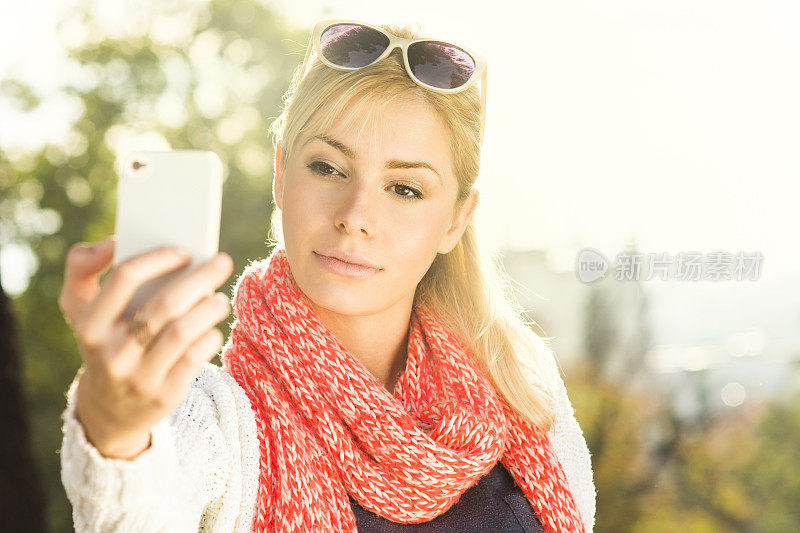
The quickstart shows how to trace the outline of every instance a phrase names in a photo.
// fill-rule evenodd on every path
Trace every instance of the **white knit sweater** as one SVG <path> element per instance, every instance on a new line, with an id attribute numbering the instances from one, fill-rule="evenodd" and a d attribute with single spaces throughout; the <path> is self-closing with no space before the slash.
<path id="1" fill-rule="evenodd" d="M 226 370 L 210 363 L 203 363 L 184 401 L 171 415 L 164 418 L 152 427 L 152 446 L 133 460 L 104 458 L 87 440 L 81 424 L 74 416 L 77 375 L 67 391 L 67 407 L 62 415 L 61 479 L 73 509 L 74 528 L 78 532 L 216 532 L 251 532 L 255 516 L 260 458 L 254 412 L 244 391 Z M 589 452 L 560 375 L 553 360 L 550 378 L 556 402 L 556 424 L 549 435 L 555 452 L 560 460 L 588 533 L 594 528 L 595 490 Z"/>

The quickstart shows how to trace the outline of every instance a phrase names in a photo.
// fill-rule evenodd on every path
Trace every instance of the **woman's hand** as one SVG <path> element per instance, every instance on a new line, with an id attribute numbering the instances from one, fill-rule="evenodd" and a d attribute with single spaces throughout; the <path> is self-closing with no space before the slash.
<path id="1" fill-rule="evenodd" d="M 57 303 L 77 338 L 84 364 L 78 384 L 75 411 L 90 442 L 106 457 L 132 459 L 149 447 L 151 427 L 158 421 L 175 410 L 186 396 L 191 380 L 203 362 L 213 358 L 224 343 L 223 333 L 214 326 L 230 315 L 230 304 L 226 294 L 213 292 L 232 274 L 233 262 L 229 255 L 222 253 L 206 262 L 172 280 L 141 306 L 141 317 L 146 321 L 154 337 L 148 346 L 142 346 L 129 332 L 129 322 L 122 313 L 140 285 L 153 278 L 188 265 L 191 258 L 168 246 L 156 248 L 126 259 L 113 269 L 100 287 L 99 275 L 111 265 L 115 243 L 112 237 L 93 245 L 74 244 L 67 254 L 63 286 Z"/>

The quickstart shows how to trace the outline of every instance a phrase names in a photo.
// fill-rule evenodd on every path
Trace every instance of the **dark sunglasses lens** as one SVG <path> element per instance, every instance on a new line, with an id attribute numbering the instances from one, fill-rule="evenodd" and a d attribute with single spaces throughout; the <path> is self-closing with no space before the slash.
<path id="1" fill-rule="evenodd" d="M 371 64 L 385 51 L 389 44 L 389 37 L 376 30 L 365 26 L 353 24 L 336 24 L 327 28 L 320 36 L 320 47 L 322 55 L 330 62 L 343 67 L 358 68 Z"/>
<path id="2" fill-rule="evenodd" d="M 453 45 L 447 43 L 434 41 L 424 41 L 411 44 L 408 49 L 408 55 L 411 71 L 419 81 L 438 88 L 449 89 L 457 88 L 465 84 L 472 75 L 475 69 L 475 61 L 467 52 Z"/>

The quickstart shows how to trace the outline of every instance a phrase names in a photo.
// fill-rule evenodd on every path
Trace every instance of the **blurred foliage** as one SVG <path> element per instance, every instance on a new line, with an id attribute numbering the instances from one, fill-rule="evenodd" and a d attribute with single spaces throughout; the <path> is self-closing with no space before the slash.
<path id="1" fill-rule="evenodd" d="M 0 94 L 11 101 L 19 109 L 26 111 L 30 111 L 35 108 L 41 103 L 41 99 L 36 94 L 31 87 L 12 79 L 0 80 Z"/>
<path id="2" fill-rule="evenodd" d="M 597 496 L 596 533 L 615 532 L 656 533 L 686 532 L 778 532 L 800 531 L 800 456 L 797 451 L 800 440 L 800 396 L 764 401 L 750 400 L 738 407 L 712 413 L 705 404 L 692 418 L 678 413 L 669 395 L 661 393 L 645 370 L 644 357 L 649 345 L 647 300 L 634 283 L 593 287 L 586 311 L 585 355 L 567 370 L 567 389 L 591 453 Z"/>
<path id="3" fill-rule="evenodd" d="M 64 395 L 81 362 L 76 342 L 57 307 L 66 251 L 73 243 L 99 240 L 114 232 L 116 197 L 116 159 L 127 134 L 154 131 L 172 148 L 211 149 L 221 157 L 227 172 L 224 185 L 220 248 L 234 257 L 236 274 L 251 260 L 265 256 L 271 202 L 272 148 L 266 127 L 278 112 L 293 69 L 301 62 L 310 28 L 291 29 L 276 12 L 254 0 L 215 0 L 205 4 L 169 2 L 139 33 L 107 35 L 88 9 L 71 15 L 61 28 L 71 36 L 70 64 L 76 72 L 75 81 L 62 89 L 78 112 L 66 142 L 27 153 L 0 149 L 0 246 L 18 245 L 33 250 L 36 267 L 27 289 L 13 301 L 23 358 L 23 382 L 29 401 L 35 453 L 45 477 L 49 503 L 47 520 L 51 531 L 72 531 L 71 509 L 61 486 L 59 456 Z M 729 415 L 688 423 L 672 413 L 668 400 L 637 384 L 648 342 L 646 300 L 640 299 L 629 316 L 619 316 L 618 295 L 594 293 L 586 312 L 586 351 L 581 363 L 566 371 L 569 394 L 591 451 L 597 492 L 597 532 L 800 531 L 800 460 L 795 450 L 800 439 L 800 398 L 793 402 L 735 410 Z M 41 102 L 34 89 L 16 80 L 0 80 L 0 94 L 23 111 L 33 111 Z M 234 278 L 222 289 L 231 294 Z M 227 338 L 230 324 L 220 326 Z M 636 327 L 622 332 L 621 324 Z"/>

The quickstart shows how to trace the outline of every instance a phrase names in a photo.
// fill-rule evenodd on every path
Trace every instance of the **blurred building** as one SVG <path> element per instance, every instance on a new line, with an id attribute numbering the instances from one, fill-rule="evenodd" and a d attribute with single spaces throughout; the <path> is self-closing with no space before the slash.
<path id="1" fill-rule="evenodd" d="M 582 284 L 573 272 L 559 272 L 550 267 L 545 250 L 508 250 L 503 253 L 502 260 L 504 267 L 512 279 L 516 296 L 520 303 L 526 310 L 530 319 L 535 321 L 539 326 L 535 332 L 545 337 L 554 337 L 551 344 L 560 363 L 566 364 L 581 356 L 583 350 L 584 328 L 584 311 L 590 290 L 588 285 Z"/>
<path id="2" fill-rule="evenodd" d="M 679 414 L 688 418 L 733 409 L 749 401 L 778 398 L 800 392 L 800 298 L 791 298 L 792 293 L 800 295 L 800 283 L 784 282 L 775 286 L 757 282 L 688 282 L 655 280 L 647 282 L 617 281 L 612 275 L 591 284 L 581 282 L 574 271 L 559 271 L 553 268 L 544 250 L 505 250 L 501 261 L 512 279 L 515 294 L 530 318 L 538 324 L 537 334 L 553 338 L 552 346 L 563 369 L 578 358 L 589 356 L 586 340 L 608 330 L 607 355 L 603 368 L 604 374 L 666 394 Z"/>

